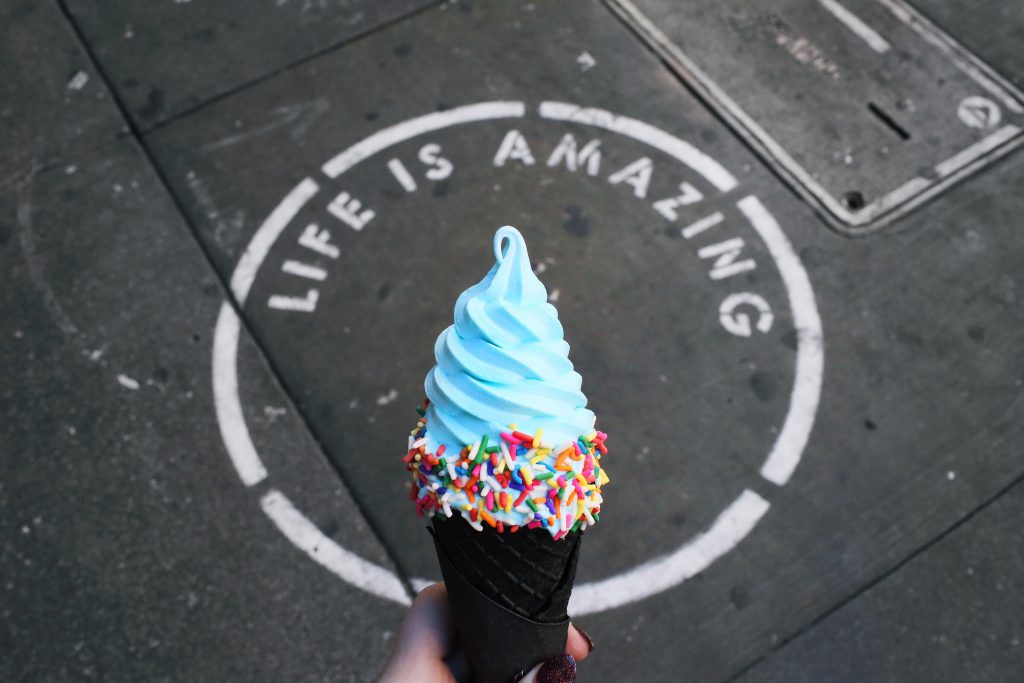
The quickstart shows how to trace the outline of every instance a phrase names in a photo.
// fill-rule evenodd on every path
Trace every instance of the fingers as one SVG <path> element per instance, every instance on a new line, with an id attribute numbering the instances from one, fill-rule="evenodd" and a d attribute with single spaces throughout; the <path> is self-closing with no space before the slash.
<path id="1" fill-rule="evenodd" d="M 454 649 L 455 631 L 444 586 L 440 583 L 431 585 L 418 594 L 404 620 L 398 636 L 394 651 L 378 683 L 395 683 L 413 680 L 426 680 L 444 683 L 454 683 L 455 679 L 451 670 L 445 662 L 445 657 Z"/>
<path id="2" fill-rule="evenodd" d="M 456 648 L 456 633 L 444 585 L 439 583 L 428 587 L 418 594 L 404 620 L 391 658 L 380 681 L 384 682 L 412 680 L 414 674 L 421 680 L 454 682 L 465 680 L 469 667 L 461 648 Z M 537 666 L 522 679 L 520 683 L 573 683 L 576 679 L 576 661 L 585 659 L 594 648 L 593 640 L 583 629 L 571 624 L 568 628 L 565 654 L 557 655 Z"/>
<path id="3" fill-rule="evenodd" d="M 519 683 L 576 683 L 576 662 L 572 654 L 560 654 L 552 657 L 528 672 L 524 678 L 520 679 Z"/>
<path id="4" fill-rule="evenodd" d="M 519 683 L 574 683 L 576 679 L 576 661 L 585 659 L 593 649 L 594 645 L 593 641 L 584 630 L 570 623 L 568 634 L 565 654 L 556 655 L 535 667 L 522 678 Z"/>
<path id="5" fill-rule="evenodd" d="M 416 597 L 402 625 L 400 640 L 400 646 L 410 647 L 415 645 L 415 655 L 440 661 L 451 651 L 454 644 L 455 631 L 444 583 L 435 583 L 422 590 Z"/>
<path id="6" fill-rule="evenodd" d="M 582 660 L 586 658 L 593 649 L 594 645 L 593 641 L 587 633 L 582 629 L 574 625 L 570 624 L 568 631 L 568 636 L 566 646 L 566 653 L 571 655 L 577 660 Z"/>

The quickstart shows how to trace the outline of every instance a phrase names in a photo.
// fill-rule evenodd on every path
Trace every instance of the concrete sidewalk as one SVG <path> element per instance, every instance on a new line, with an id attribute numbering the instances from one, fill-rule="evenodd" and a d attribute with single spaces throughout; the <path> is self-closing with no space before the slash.
<path id="1" fill-rule="evenodd" d="M 1024 162 L 1019 152 L 1022 12 L 988 1 L 961 10 L 930 0 L 909 7 L 896 0 L 732 2 L 509 2 L 341 1 L 102 3 L 17 0 L 0 9 L 0 144 L 0 263 L 8 278 L 2 290 L 0 485 L 3 680 L 375 680 L 414 590 L 440 577 L 428 537 L 409 503 L 401 457 L 437 333 L 450 323 L 455 298 L 491 266 L 490 235 L 502 223 L 518 226 L 561 319 L 599 427 L 609 433 L 607 512 L 586 539 L 571 611 L 599 645 L 580 669 L 582 681 L 1012 680 L 1024 659 L 1024 624 L 1016 607 L 1024 548 L 1019 529 L 1024 431 L 1021 283 Z"/>

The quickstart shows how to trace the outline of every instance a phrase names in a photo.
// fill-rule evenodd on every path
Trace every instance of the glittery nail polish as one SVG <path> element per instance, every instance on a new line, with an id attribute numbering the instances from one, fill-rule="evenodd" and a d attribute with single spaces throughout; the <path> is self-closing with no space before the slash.
<path id="1" fill-rule="evenodd" d="M 575 683 L 576 679 L 576 661 L 570 654 L 560 654 L 546 660 L 538 672 L 536 679 L 538 683 Z"/>
<path id="2" fill-rule="evenodd" d="M 588 645 L 588 653 L 594 651 L 595 644 L 593 640 L 589 634 L 582 628 L 574 624 L 574 627 L 579 634 L 583 636 L 586 641 Z"/>

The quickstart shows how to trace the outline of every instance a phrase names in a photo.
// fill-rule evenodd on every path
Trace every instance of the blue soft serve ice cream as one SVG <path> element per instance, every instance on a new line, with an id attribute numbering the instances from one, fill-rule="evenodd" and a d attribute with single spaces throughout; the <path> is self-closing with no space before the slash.
<path id="1" fill-rule="evenodd" d="M 532 271 L 524 238 L 514 227 L 501 227 L 494 236 L 495 264 L 481 281 L 461 294 L 455 305 L 455 323 L 442 332 L 435 343 L 436 364 L 425 378 L 426 401 L 416 428 L 410 436 L 405 461 L 413 475 L 412 495 L 421 514 L 461 514 L 478 530 L 485 523 L 500 531 L 544 527 L 556 539 L 596 521 L 601 502 L 600 487 L 609 480 L 599 464 L 607 435 L 594 429 L 595 418 L 581 389 L 582 379 L 568 359 L 569 348 L 555 308 L 547 300 L 546 288 Z"/>
<path id="2" fill-rule="evenodd" d="M 515 423 L 520 431 L 533 434 L 541 429 L 553 443 L 571 442 L 594 429 L 595 415 L 585 407 L 588 400 L 581 390 L 582 379 L 568 359 L 569 348 L 555 307 L 547 301 L 547 290 L 532 270 L 525 241 L 517 229 L 507 226 L 496 231 L 494 244 L 496 262 L 481 282 L 463 292 L 455 304 L 455 323 L 442 332 L 435 343 L 436 366 L 426 375 L 425 388 L 430 404 L 426 413 L 430 427 L 427 438 L 428 450 L 445 443 L 449 451 L 477 441 L 483 434 L 504 431 L 509 423 Z"/>

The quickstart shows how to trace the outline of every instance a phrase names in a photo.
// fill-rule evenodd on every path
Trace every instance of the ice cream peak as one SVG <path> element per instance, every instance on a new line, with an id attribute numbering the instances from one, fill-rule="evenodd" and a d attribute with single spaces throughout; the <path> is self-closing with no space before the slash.
<path id="1" fill-rule="evenodd" d="M 523 237 L 514 227 L 504 226 L 494 234 L 495 264 L 481 281 L 462 293 L 455 304 L 455 323 L 442 332 L 435 343 L 436 366 L 426 375 L 425 388 L 430 401 L 427 416 L 430 428 L 426 443 L 432 452 L 443 444 L 451 452 L 478 441 L 483 434 L 496 434 L 514 422 L 522 431 L 533 434 L 540 430 L 554 443 L 571 442 L 593 430 L 595 415 L 586 408 L 587 399 L 581 390 L 582 380 L 568 359 L 568 348 L 556 310 L 547 300 L 547 290 L 533 272 Z"/>

